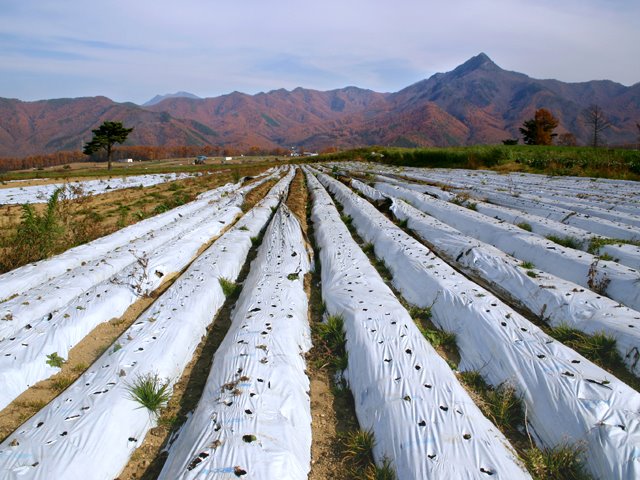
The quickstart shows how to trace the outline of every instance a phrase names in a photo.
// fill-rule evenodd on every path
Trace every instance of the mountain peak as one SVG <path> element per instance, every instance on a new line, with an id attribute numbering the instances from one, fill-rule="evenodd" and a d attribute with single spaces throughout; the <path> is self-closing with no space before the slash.
<path id="1" fill-rule="evenodd" d="M 497 71 L 501 68 L 493 62 L 488 55 L 482 52 L 481 53 L 471 58 L 461 65 L 454 69 L 452 73 L 457 76 L 463 76 L 467 74 L 477 70 L 492 71 Z"/>
<path id="2" fill-rule="evenodd" d="M 168 98 L 184 98 L 199 99 L 201 98 L 191 93 L 180 91 L 172 94 L 156 95 L 155 97 L 143 104 L 143 106 L 152 106 Z"/>

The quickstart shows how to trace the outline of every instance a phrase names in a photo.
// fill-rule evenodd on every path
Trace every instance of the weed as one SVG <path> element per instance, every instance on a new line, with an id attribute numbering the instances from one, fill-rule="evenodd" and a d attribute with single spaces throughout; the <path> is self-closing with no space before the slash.
<path id="1" fill-rule="evenodd" d="M 219 283 L 225 296 L 226 297 L 230 297 L 234 296 L 237 291 L 239 287 L 236 283 L 229 279 L 222 277 L 219 278 Z"/>
<path id="2" fill-rule="evenodd" d="M 52 389 L 57 392 L 61 392 L 70 386 L 74 381 L 73 377 L 65 375 L 61 375 L 53 378 L 50 385 Z"/>
<path id="3" fill-rule="evenodd" d="M 88 364 L 82 362 L 77 364 L 72 367 L 72 371 L 75 373 L 81 373 L 88 369 Z"/>
<path id="4" fill-rule="evenodd" d="M 371 243 L 365 243 L 361 248 L 364 253 L 369 257 L 373 255 L 375 255 L 374 245 Z"/>
<path id="5" fill-rule="evenodd" d="M 532 231 L 532 227 L 529 223 L 523 222 L 522 222 L 515 225 L 526 231 L 530 232 Z"/>
<path id="6" fill-rule="evenodd" d="M 535 480 L 545 480 L 549 479 L 558 480 L 588 480 L 592 478 L 586 471 L 580 458 L 584 449 L 578 446 L 565 444 L 553 448 L 543 449 L 532 448 L 528 449 L 524 452 L 524 460 L 527 468 Z"/>
<path id="7" fill-rule="evenodd" d="M 531 262 L 527 261 L 523 261 L 519 266 L 525 269 L 529 270 L 535 268 L 535 265 Z"/>
<path id="8" fill-rule="evenodd" d="M 408 226 L 408 220 L 406 217 L 405 219 L 397 221 L 397 226 L 402 229 L 406 229 Z"/>
<path id="9" fill-rule="evenodd" d="M 589 288 L 593 291 L 601 295 L 606 295 L 606 291 L 609 284 L 611 280 L 604 273 L 598 280 L 598 273 L 597 268 L 599 261 L 597 257 L 591 264 L 587 276 L 587 283 Z"/>
<path id="10" fill-rule="evenodd" d="M 53 354 L 47 355 L 47 359 L 46 363 L 52 367 L 61 368 L 66 361 L 63 357 L 60 357 L 56 352 L 51 353 Z"/>
<path id="11" fill-rule="evenodd" d="M 382 466 L 377 466 L 372 464 L 367 467 L 364 471 L 363 478 L 366 480 L 396 480 L 397 477 L 393 468 L 391 462 L 388 458 L 384 458 Z"/>
<path id="12" fill-rule="evenodd" d="M 163 382 L 157 374 L 148 373 L 137 378 L 132 385 L 126 385 L 131 399 L 141 404 L 140 408 L 147 408 L 152 415 L 158 416 L 160 411 L 167 403 L 170 397 L 169 382 Z"/>
<path id="13" fill-rule="evenodd" d="M 372 431 L 368 430 L 356 430 L 346 434 L 342 441 L 345 460 L 357 470 L 363 470 L 373 463 L 372 450 L 375 445 L 375 439 Z"/>
<path id="14" fill-rule="evenodd" d="M 295 272 L 287 275 L 287 279 L 292 281 L 298 279 L 298 274 L 299 273 Z"/>
<path id="15" fill-rule="evenodd" d="M 422 321 L 426 321 L 431 319 L 432 315 L 431 309 L 428 307 L 423 308 L 415 306 L 411 306 L 407 309 L 410 315 L 415 321 L 417 319 Z"/>
<path id="16" fill-rule="evenodd" d="M 2 262 L 9 268 L 46 258 L 55 253 L 65 231 L 61 216 L 61 200 L 63 189 L 58 187 L 48 200 L 45 211 L 39 215 L 31 204 L 23 204 L 21 222 L 10 241 L 11 247 Z"/>
<path id="17" fill-rule="evenodd" d="M 609 254 L 605 252 L 606 253 L 601 254 L 598 256 L 599 260 L 608 261 L 615 261 L 614 257 Z"/>
<path id="18" fill-rule="evenodd" d="M 247 231 L 249 230 L 248 227 L 243 225 L 244 226 L 239 227 L 238 230 L 241 231 Z"/>
<path id="19" fill-rule="evenodd" d="M 465 205 L 465 207 L 473 211 L 477 211 L 477 203 L 475 202 L 467 202 Z"/>
<path id="20" fill-rule="evenodd" d="M 595 255 L 599 252 L 600 248 L 606 245 L 617 244 L 627 244 L 631 245 L 640 246 L 640 241 L 634 240 L 628 240 L 616 238 L 612 238 L 592 237 L 589 242 L 588 252 Z"/>
<path id="21" fill-rule="evenodd" d="M 332 354 L 331 363 L 336 370 L 345 370 L 348 365 L 348 356 L 346 350 L 346 335 L 344 329 L 344 319 L 340 316 L 332 315 L 327 318 L 325 322 L 319 323 L 314 326 L 315 332 L 325 346 Z"/>
<path id="22" fill-rule="evenodd" d="M 565 324 L 561 324 L 551 329 L 551 335 L 559 341 L 572 348 L 585 357 L 597 363 L 613 367 L 617 367 L 622 366 L 623 362 L 621 357 L 617 349 L 617 342 L 615 338 L 603 332 L 597 332 L 591 335 L 570 327 Z"/>
<path id="23" fill-rule="evenodd" d="M 349 227 L 352 225 L 353 219 L 350 215 L 343 215 L 345 214 L 341 215 L 341 220 Z"/>
<path id="24" fill-rule="evenodd" d="M 554 235 L 549 235 L 545 237 L 551 241 L 559 245 L 569 248 L 575 249 L 579 249 L 580 245 L 579 240 L 574 237 L 569 236 L 563 237 L 558 236 Z"/>
<path id="25" fill-rule="evenodd" d="M 534 271 L 530 270 L 529 270 L 526 272 L 527 276 L 528 276 L 532 278 L 537 278 L 538 276 Z"/>
<path id="26" fill-rule="evenodd" d="M 524 425 L 524 416 L 521 398 L 518 396 L 514 386 L 508 383 L 502 383 L 498 387 L 493 388 L 487 384 L 478 371 L 468 371 L 460 373 L 460 378 L 465 385 L 480 397 L 479 405 L 484 414 L 492 419 L 493 423 L 497 425 L 502 431 L 508 431 L 517 428 L 517 425 Z"/>
<path id="27" fill-rule="evenodd" d="M 455 334 L 441 330 L 437 329 L 433 329 L 420 325 L 419 324 L 419 328 L 424 337 L 429 341 L 434 348 L 442 347 L 445 348 L 455 348 L 457 344 L 456 343 L 456 338 Z"/>
<path id="28" fill-rule="evenodd" d="M 122 345 L 118 342 L 116 342 L 113 347 L 112 353 L 115 353 L 121 349 L 122 349 Z"/>

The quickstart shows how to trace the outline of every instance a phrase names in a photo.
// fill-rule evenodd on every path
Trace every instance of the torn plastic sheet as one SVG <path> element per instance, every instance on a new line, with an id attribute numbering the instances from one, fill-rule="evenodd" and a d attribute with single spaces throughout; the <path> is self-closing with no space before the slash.
<path id="1" fill-rule="evenodd" d="M 441 329 L 455 334 L 461 358 L 460 370 L 476 370 L 494 387 L 507 381 L 516 388 L 526 407 L 530 430 L 540 444 L 550 447 L 568 443 L 577 443 L 585 448 L 583 457 L 587 466 L 597 478 L 633 479 L 640 475 L 637 452 L 640 447 L 640 395 L 618 379 L 567 347 L 554 340 L 483 288 L 468 280 L 391 222 L 369 203 L 341 184 L 324 175 L 318 175 L 344 206 L 344 213 L 352 217 L 352 223 L 364 240 L 372 243 L 379 258 L 383 259 L 393 276 L 393 282 L 410 303 L 431 309 L 433 322 Z"/>
<path id="2" fill-rule="evenodd" d="M 567 248 L 511 225 L 451 203 L 446 202 L 409 190 L 383 183 L 376 183 L 376 188 L 382 192 L 405 200 L 421 210 L 466 234 L 492 245 L 524 261 L 532 262 L 537 268 L 591 289 L 603 286 L 608 297 L 636 310 L 640 310 L 640 272 L 611 261 L 601 260 L 588 253 Z"/>
<path id="3" fill-rule="evenodd" d="M 343 316 L 345 326 L 349 365 L 345 374 L 355 401 L 356 411 L 361 429 L 373 431 L 375 437 L 374 456 L 379 465 L 386 457 L 391 461 L 399 479 L 446 478 L 482 478 L 486 475 L 499 479 L 531 478 L 519 464 L 504 436 L 483 415 L 459 383 L 448 365 L 425 340 L 409 315 L 353 240 L 328 195 L 312 175 L 307 176 L 313 200 L 312 215 L 322 268 L 322 293 L 329 314 Z"/>
<path id="4" fill-rule="evenodd" d="M 20 427 L 0 445 L 0 477 L 6 480 L 75 478 L 110 480 L 118 475 L 155 421 L 153 415 L 130 397 L 129 386 L 137 379 L 151 374 L 167 380 L 171 389 L 181 374 L 217 311 L 225 301 L 219 278 L 236 279 L 251 247 L 251 237 L 258 235 L 272 214 L 271 208 L 277 206 L 293 177 L 291 170 L 257 206 L 252 209 L 190 266 L 187 270 L 77 381 Z"/>
<path id="5" fill-rule="evenodd" d="M 242 292 L 234 309 L 231 327 L 215 355 L 208 380 L 197 408 L 169 450 L 169 455 L 159 479 L 186 479 L 225 478 L 222 473 L 242 470 L 251 479 L 307 479 L 310 468 L 311 422 L 309 391 L 310 385 L 305 372 L 304 354 L 311 348 L 310 329 L 307 316 L 308 302 L 304 287 L 304 276 L 309 270 L 309 259 L 298 221 L 283 203 L 268 227 L 258 254 L 244 283 Z"/>

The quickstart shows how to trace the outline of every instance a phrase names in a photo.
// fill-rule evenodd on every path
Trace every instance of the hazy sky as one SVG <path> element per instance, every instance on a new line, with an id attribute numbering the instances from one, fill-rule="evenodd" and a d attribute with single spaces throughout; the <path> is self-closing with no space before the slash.
<path id="1" fill-rule="evenodd" d="M 215 96 L 236 90 L 248 93 L 300 86 L 324 90 L 354 85 L 379 91 L 395 91 L 438 72 L 449 71 L 472 56 L 484 51 L 502 68 L 522 72 L 536 78 L 555 78 L 569 82 L 608 78 L 629 86 L 640 81 L 640 0 L 394 0 L 325 0 L 317 3 L 289 0 L 186 0 L 168 2 L 163 0 L 0 0 L 0 96 L 25 100 L 102 95 L 116 100 L 143 103 L 158 93 L 163 94 L 183 90 L 202 96 Z"/>

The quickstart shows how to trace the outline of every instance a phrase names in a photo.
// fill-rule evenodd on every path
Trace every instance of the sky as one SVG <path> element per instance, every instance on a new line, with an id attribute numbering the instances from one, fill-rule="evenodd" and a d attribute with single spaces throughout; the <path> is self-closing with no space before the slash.
<path id="1" fill-rule="evenodd" d="M 207 98 L 236 91 L 252 94 L 282 88 L 291 89 L 299 87 L 327 90 L 353 85 L 382 92 L 394 92 L 439 72 L 449 71 L 482 51 L 503 69 L 521 72 L 535 78 L 554 78 L 569 82 L 609 79 L 629 86 L 640 81 L 640 0 L 325 0 L 318 2 L 287 0 L 184 0 L 178 1 L 152 0 L 2 0 L 0 7 L 0 97 L 32 100 L 104 95 L 118 102 L 144 103 L 155 95 L 185 91 Z"/>

